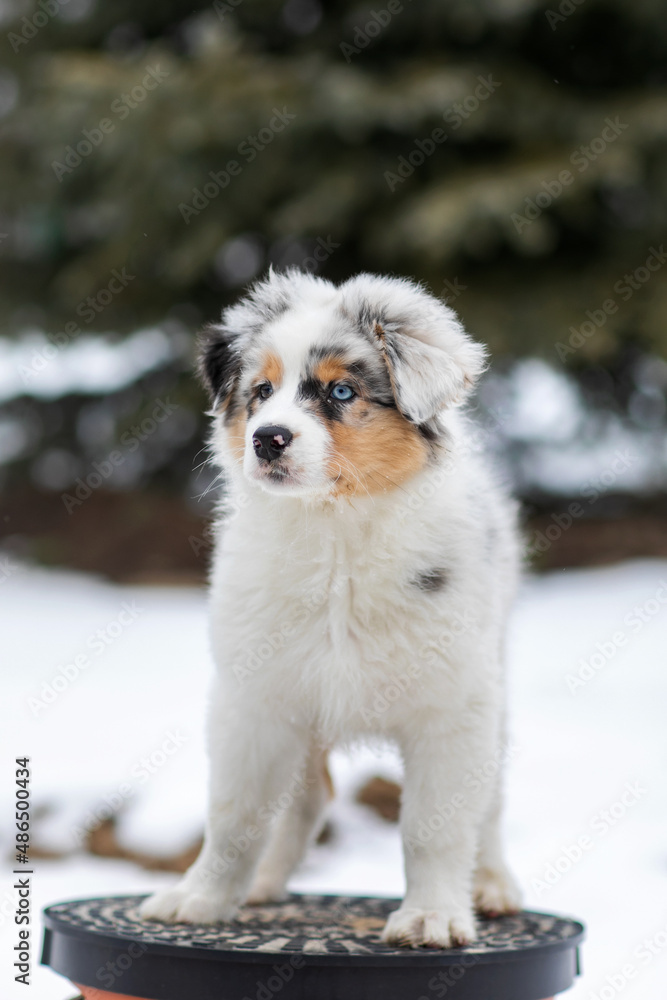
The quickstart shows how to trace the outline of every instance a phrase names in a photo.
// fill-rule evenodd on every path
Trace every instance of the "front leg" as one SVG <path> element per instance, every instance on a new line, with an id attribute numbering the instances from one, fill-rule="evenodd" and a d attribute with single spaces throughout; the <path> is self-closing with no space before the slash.
<path id="1" fill-rule="evenodd" d="M 484 718 L 476 706 L 468 712 L 469 724 L 464 726 L 459 719 L 449 725 L 439 719 L 421 720 L 418 735 L 412 733 L 401 741 L 405 766 L 401 821 L 407 887 L 402 906 L 390 916 L 383 933 L 383 940 L 393 945 L 443 947 L 468 944 L 476 938 L 472 884 L 478 845 L 479 829 L 488 800 L 488 792 L 484 785 L 478 788 L 465 777 L 492 758 L 495 747 L 494 718 Z"/>
<path id="2" fill-rule="evenodd" d="M 265 845 L 268 829 L 289 803 L 290 799 L 303 793 L 306 740 L 293 725 L 288 725 L 276 717 L 274 705 L 261 712 L 257 707 L 236 702 L 221 712 L 211 711 L 209 745 L 211 771 L 208 815 L 203 847 L 198 858 L 174 888 L 156 893 L 141 904 L 140 913 L 143 918 L 172 922 L 212 923 L 231 920 L 246 897 L 258 859 Z"/>

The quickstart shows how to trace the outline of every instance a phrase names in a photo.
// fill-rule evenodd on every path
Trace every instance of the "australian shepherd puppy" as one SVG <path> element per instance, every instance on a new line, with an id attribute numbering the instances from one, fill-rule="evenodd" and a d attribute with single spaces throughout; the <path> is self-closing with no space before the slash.
<path id="1" fill-rule="evenodd" d="M 333 746 L 378 737 L 396 741 L 405 764 L 401 819 L 407 887 L 403 903 L 389 918 L 382 939 L 392 945 L 446 947 L 475 940 L 474 911 L 495 915 L 519 908 L 518 892 L 502 858 L 499 827 L 501 804 L 499 775 L 504 743 L 503 643 L 508 610 L 517 582 L 519 555 L 514 506 L 493 481 L 459 409 L 485 366 L 485 350 L 467 336 L 451 309 L 408 280 L 362 274 L 340 285 L 292 270 L 261 280 L 205 334 L 199 368 L 212 398 L 213 454 L 227 476 L 229 513 L 215 549 L 210 596 L 213 650 L 217 668 L 209 713 L 210 802 L 202 853 L 176 887 L 147 898 L 141 913 L 146 919 L 198 922 L 229 921 L 243 903 L 278 900 L 318 825 L 330 792 L 325 753 Z"/>

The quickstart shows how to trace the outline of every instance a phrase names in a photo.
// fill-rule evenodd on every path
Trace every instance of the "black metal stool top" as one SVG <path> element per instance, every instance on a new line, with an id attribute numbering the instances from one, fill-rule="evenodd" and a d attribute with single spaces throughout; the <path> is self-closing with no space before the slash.
<path id="1" fill-rule="evenodd" d="M 429 996 L 428 978 L 440 970 L 460 971 L 447 995 L 459 1000 L 470 998 L 504 1000 L 542 1000 L 568 987 L 578 971 L 577 950 L 585 930 L 576 920 L 541 913 L 523 912 L 518 915 L 478 919 L 479 938 L 473 945 L 449 949 L 402 949 L 382 944 L 380 934 L 388 914 L 400 904 L 396 899 L 317 895 L 291 895 L 285 902 L 243 908 L 233 923 L 213 925 L 166 924 L 138 919 L 138 907 L 144 897 L 124 896 L 68 901 L 48 907 L 44 915 L 46 928 L 42 961 L 77 983 L 156 1000 L 232 1000 L 257 996 L 262 977 L 287 961 L 297 971 L 281 987 L 281 998 L 316 999 L 326 973 L 328 986 L 322 997 L 345 996 L 346 1000 L 376 996 L 419 999 L 422 994 Z M 100 972 L 115 961 L 125 955 L 123 975 L 111 987 Z"/>

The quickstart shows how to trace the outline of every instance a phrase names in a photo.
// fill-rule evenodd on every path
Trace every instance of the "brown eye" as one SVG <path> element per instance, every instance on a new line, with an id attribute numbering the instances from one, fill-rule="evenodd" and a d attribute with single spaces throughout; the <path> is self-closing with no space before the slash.
<path id="1" fill-rule="evenodd" d="M 261 399 L 265 400 L 269 398 L 273 393 L 273 386 L 269 383 L 262 383 L 258 388 L 258 394 Z"/>

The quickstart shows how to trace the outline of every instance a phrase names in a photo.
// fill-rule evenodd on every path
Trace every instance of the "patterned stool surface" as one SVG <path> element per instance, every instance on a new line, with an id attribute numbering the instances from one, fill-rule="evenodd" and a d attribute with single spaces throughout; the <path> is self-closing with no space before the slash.
<path id="1" fill-rule="evenodd" d="M 467 955 L 474 963 L 501 961 L 523 952 L 576 946 L 583 938 L 583 926 L 575 920 L 541 913 L 525 912 L 512 916 L 478 919 L 479 938 L 473 945 L 451 949 L 403 949 L 382 944 L 380 935 L 388 914 L 400 904 L 396 899 L 318 895 L 292 895 L 285 902 L 243 908 L 233 923 L 213 925 L 166 924 L 138 919 L 138 907 L 144 897 L 122 896 L 69 901 L 49 906 L 44 914 L 47 928 L 78 937 L 97 936 L 141 943 L 147 953 L 167 948 L 197 952 L 230 953 L 269 957 L 283 955 L 326 956 L 335 961 L 347 956 L 370 957 L 390 965 L 396 960 L 431 961 L 438 955 L 441 961 L 460 961 Z"/>

